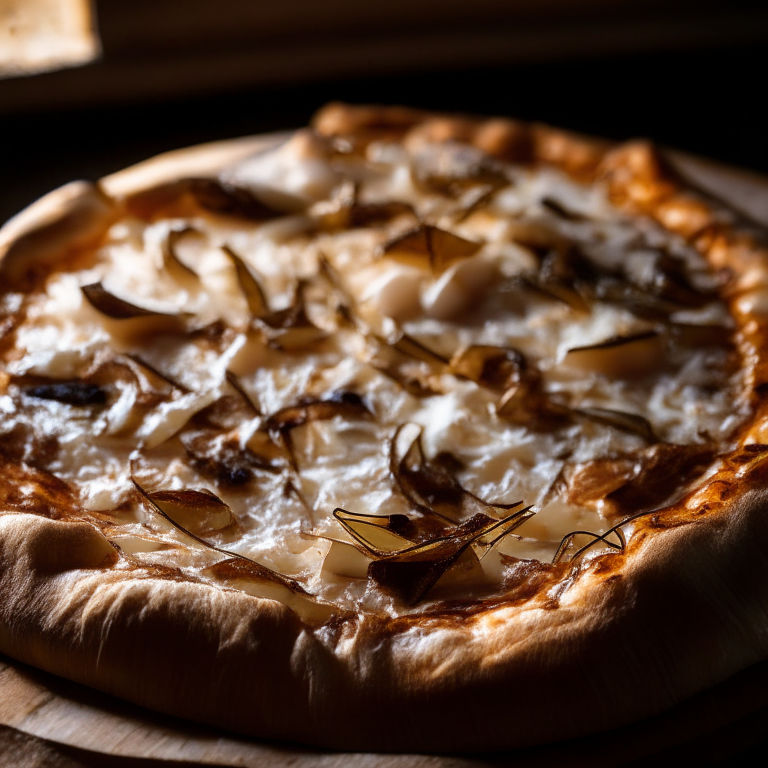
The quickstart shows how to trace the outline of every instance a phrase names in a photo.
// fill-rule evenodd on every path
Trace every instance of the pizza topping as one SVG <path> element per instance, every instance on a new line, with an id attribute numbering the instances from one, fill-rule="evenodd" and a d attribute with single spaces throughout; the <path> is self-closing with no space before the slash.
<path id="1" fill-rule="evenodd" d="M 478 552 L 472 546 L 477 543 L 483 555 L 498 541 L 524 523 L 533 514 L 529 507 L 497 521 L 482 514 L 475 515 L 458 526 L 449 534 L 374 560 L 369 567 L 368 574 L 385 593 L 393 594 L 409 605 L 416 604 L 453 566 L 463 565 L 465 570 L 473 571 L 476 579 L 483 579 L 483 571 L 479 564 Z"/>
<path id="2" fill-rule="evenodd" d="M 641 437 L 649 443 L 659 442 L 648 419 L 639 415 L 613 409 L 601 408 L 582 408 L 573 410 L 574 415 L 594 421 Z"/>
<path id="3" fill-rule="evenodd" d="M 665 342 L 659 331 L 651 330 L 625 336 L 614 337 L 596 344 L 572 348 L 568 350 L 565 360 L 565 364 L 579 369 L 598 372 L 611 377 L 621 377 L 630 379 L 647 374 L 664 363 Z"/>
<path id="4" fill-rule="evenodd" d="M 201 286 L 199 275 L 178 256 L 176 245 L 182 238 L 201 235 L 192 226 L 183 228 L 170 230 L 162 247 L 162 262 L 164 268 L 174 280 L 184 287 L 193 290 L 199 290 Z"/>
<path id="5" fill-rule="evenodd" d="M 103 405 L 106 401 L 106 392 L 96 384 L 82 381 L 60 381 L 36 384 L 25 388 L 24 393 L 30 397 L 46 400 L 52 400 L 74 406 L 80 406 Z"/>
<path id="6" fill-rule="evenodd" d="M 408 231 L 382 245 L 382 255 L 399 262 L 415 266 L 425 266 L 437 273 L 441 273 L 455 261 L 473 256 L 481 248 L 481 243 L 469 241 L 452 233 L 430 225 L 424 225 Z"/>
<path id="7" fill-rule="evenodd" d="M 705 472 L 729 445 L 749 406 L 739 393 L 732 320 L 718 294 L 721 282 L 688 245 L 643 218 L 629 219 L 613 207 L 601 186 L 585 187 L 552 168 L 506 165 L 460 143 L 390 143 L 380 137 L 351 147 L 304 131 L 285 144 L 235 165 L 218 179 L 186 179 L 127 197 L 127 215 L 108 232 L 102 245 L 40 275 L 35 289 L 19 304 L 6 292 L 1 309 L 9 324 L 1 356 L 8 373 L 0 388 L 0 436 L 69 488 L 82 513 L 110 521 L 133 567 L 193 568 L 200 579 L 284 601 L 304 615 L 355 608 L 393 615 L 508 590 L 521 572 L 623 545 L 622 521 L 674 500 L 680 486 Z M 131 475 L 152 491 L 135 495 Z"/>
<path id="8" fill-rule="evenodd" d="M 488 513 L 498 513 L 519 505 L 520 501 L 512 505 L 487 503 L 463 488 L 454 476 L 461 465 L 450 453 L 440 453 L 431 461 L 426 460 L 422 443 L 422 430 L 415 424 L 399 426 L 392 440 L 390 450 L 390 470 L 398 488 L 408 501 L 425 516 L 439 519 L 446 523 L 457 523 L 473 512 Z M 432 526 L 437 521 L 431 520 Z"/>
<path id="9" fill-rule="evenodd" d="M 200 491 L 188 489 L 174 491 L 158 491 L 148 494 L 148 498 L 170 518 L 177 524 L 187 530 L 199 536 L 204 536 L 225 529 L 235 522 L 230 507 L 214 494 L 206 489 Z"/>

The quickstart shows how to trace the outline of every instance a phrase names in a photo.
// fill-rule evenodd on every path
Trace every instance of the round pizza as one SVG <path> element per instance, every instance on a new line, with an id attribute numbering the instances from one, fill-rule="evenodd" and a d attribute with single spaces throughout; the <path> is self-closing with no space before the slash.
<path id="1" fill-rule="evenodd" d="M 768 251 L 737 215 L 678 180 L 647 142 L 617 146 L 535 124 L 384 108 L 329 105 L 306 130 L 202 146 L 157 158 L 94 183 L 75 182 L 42 199 L 0 232 L 0 651 L 32 665 L 160 711 L 258 736 L 344 749 L 454 751 L 512 748 L 599 732 L 647 717 L 768 657 L 768 577 L 766 483 L 768 468 Z"/>

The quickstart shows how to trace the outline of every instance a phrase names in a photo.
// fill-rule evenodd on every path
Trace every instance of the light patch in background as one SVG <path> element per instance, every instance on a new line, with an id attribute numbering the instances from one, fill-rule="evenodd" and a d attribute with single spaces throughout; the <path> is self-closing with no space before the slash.
<path id="1" fill-rule="evenodd" d="M 0 0 L 0 78 L 31 74 L 85 64 L 97 58 L 101 50 L 95 23 L 95 16 L 89 0 Z"/>

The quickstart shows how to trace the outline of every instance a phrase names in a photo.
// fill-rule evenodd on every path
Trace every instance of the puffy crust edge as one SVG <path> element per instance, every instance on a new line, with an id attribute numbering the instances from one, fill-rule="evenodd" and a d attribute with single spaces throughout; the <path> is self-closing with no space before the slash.
<path id="1" fill-rule="evenodd" d="M 656 713 L 768 656 L 768 553 L 762 543 L 766 533 L 766 462 L 757 459 L 748 473 L 717 475 L 697 502 L 669 510 L 674 521 L 664 531 L 663 516 L 641 523 L 626 552 L 575 565 L 565 580 L 520 606 L 498 604 L 473 613 L 385 619 L 373 616 L 346 617 L 317 631 L 305 626 L 282 604 L 199 583 L 153 577 L 121 568 L 112 547 L 91 524 L 13 513 L 0 515 L 0 650 L 18 659 L 155 709 L 262 737 L 292 739 L 335 748 L 392 751 L 419 750 L 441 752 L 518 747 L 604 730 Z M 638 143 L 615 149 L 551 129 L 504 121 L 434 116 L 405 110 L 396 116 L 335 106 L 316 117 L 315 128 L 326 135 L 353 130 L 358 137 L 392 135 L 410 143 L 437 137 L 469 139 L 498 157 L 486 137 L 493 135 L 505 158 L 552 161 L 579 177 L 604 178 L 615 201 L 624 208 L 650 215 L 693 242 L 716 266 L 736 270 L 731 292 L 756 395 L 757 415 L 743 441 L 760 444 L 764 409 L 759 386 L 768 380 L 760 351 L 765 349 L 765 319 L 752 307 L 741 313 L 738 302 L 768 284 L 768 255 L 752 236 L 741 235 L 715 215 L 713 208 L 672 180 L 649 145 Z M 54 259 L 69 247 L 97 241 L 120 210 L 117 203 L 81 183 L 50 194 L 0 231 L 4 270 L 25 262 L 40 247 Z M 114 195 L 139 191 L 159 167 L 164 181 L 191 173 L 184 151 L 175 158 L 110 177 Z M 530 154 L 514 156 L 514 146 L 522 146 Z M 217 167 L 210 154 L 206 173 Z"/>

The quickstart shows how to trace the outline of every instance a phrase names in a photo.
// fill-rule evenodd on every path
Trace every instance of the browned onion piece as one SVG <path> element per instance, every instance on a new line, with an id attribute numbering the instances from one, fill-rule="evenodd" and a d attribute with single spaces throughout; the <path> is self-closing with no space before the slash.
<path id="1" fill-rule="evenodd" d="M 597 344 L 568 349 L 564 364 L 586 372 L 598 373 L 614 378 L 634 378 L 657 370 L 664 365 L 666 358 L 666 343 L 664 337 L 657 329 L 629 335 L 613 337 Z"/>
<path id="2" fill-rule="evenodd" d="M 382 255 L 404 263 L 422 267 L 427 266 L 435 272 L 441 272 L 456 261 L 475 255 L 482 246 L 482 243 L 470 241 L 452 233 L 430 225 L 422 225 L 382 244 L 381 251 Z"/>
<path id="3" fill-rule="evenodd" d="M 464 377 L 484 386 L 497 390 L 506 389 L 520 379 L 526 369 L 526 360 L 522 353 L 513 348 L 507 348 L 484 345 L 472 345 L 456 352 L 450 362 L 450 370 L 455 375 Z"/>
<path id="4" fill-rule="evenodd" d="M 309 400 L 281 409 L 267 418 L 265 425 L 268 430 L 278 432 L 286 432 L 312 421 L 327 420 L 339 416 L 355 419 L 370 419 L 372 415 L 370 410 L 360 396 L 355 393 L 346 391 L 340 391 L 323 400 Z"/>
<path id="5" fill-rule="evenodd" d="M 332 200 L 315 204 L 309 212 L 314 218 L 318 229 L 325 231 L 340 231 L 383 224 L 404 215 L 409 215 L 416 219 L 416 215 L 413 208 L 410 204 L 398 201 L 361 202 L 358 197 L 358 185 L 351 182 L 342 185 Z"/>
<path id="6" fill-rule="evenodd" d="M 260 200 L 248 189 L 210 178 L 189 178 L 162 184 L 129 196 L 126 205 L 130 213 L 144 219 L 153 220 L 163 217 L 192 217 L 201 210 L 215 213 L 229 215 L 253 221 L 262 222 L 267 221 L 285 213 L 268 206 Z"/>
<path id="7" fill-rule="evenodd" d="M 658 443 L 641 452 L 638 456 L 637 473 L 632 479 L 612 493 L 608 497 L 619 513 L 629 514 L 654 507 L 666 501 L 680 488 L 684 487 L 698 474 L 711 464 L 716 455 L 716 447 L 710 443 L 686 445 L 666 443 Z"/>
<path id="8" fill-rule="evenodd" d="M 165 514 L 187 530 L 201 536 L 217 532 L 229 527 L 235 523 L 235 518 L 230 507 L 217 496 L 208 490 L 182 489 L 184 490 L 164 490 L 148 493 L 149 497 Z"/>
<path id="9" fill-rule="evenodd" d="M 716 292 L 701 291 L 691 284 L 685 265 L 681 259 L 665 251 L 658 251 L 653 269 L 648 278 L 634 282 L 638 287 L 660 298 L 684 307 L 699 308 L 718 298 Z"/>
<path id="10" fill-rule="evenodd" d="M 327 333 L 315 325 L 306 314 L 304 293 L 306 288 L 306 282 L 300 281 L 297 286 L 292 304 L 287 308 L 267 313 L 258 318 L 256 322 L 257 326 L 261 331 L 268 346 L 288 351 L 315 343 L 327 337 Z"/>
<path id="11" fill-rule="evenodd" d="M 637 475 L 638 470 L 637 461 L 630 457 L 596 459 L 576 465 L 567 480 L 567 502 L 582 506 L 593 506 L 627 483 Z"/>
<path id="12" fill-rule="evenodd" d="M 559 218 L 571 221 L 581 221 L 585 219 L 585 215 L 572 211 L 551 197 L 545 197 L 539 203 L 547 210 Z"/>
<path id="13" fill-rule="evenodd" d="M 496 412 L 499 417 L 516 424 L 540 431 L 557 429 L 572 419 L 572 411 L 568 407 L 553 400 L 544 390 L 539 371 L 530 367 L 525 369 L 524 374 L 519 381 L 513 383 L 503 394 L 496 407 Z"/>
<path id="14" fill-rule="evenodd" d="M 439 375 L 448 371 L 448 361 L 409 335 L 403 334 L 393 343 L 373 334 L 369 334 L 368 338 L 375 350 L 368 360 L 372 366 L 399 384 L 404 390 L 417 397 L 427 397 L 437 394 L 441 391 Z"/>
<path id="15" fill-rule="evenodd" d="M 327 620 L 337 609 L 333 606 L 310 595 L 297 581 L 271 569 L 243 555 L 222 548 L 212 544 L 183 526 L 167 514 L 132 477 L 132 482 L 140 497 L 157 514 L 194 541 L 213 551 L 228 557 L 206 569 L 206 573 L 234 587 L 259 597 L 278 600 L 296 612 L 302 617 L 311 621 L 321 622 Z M 262 585 L 268 585 L 266 591 Z"/>
<path id="16" fill-rule="evenodd" d="M 87 301 L 101 316 L 101 322 L 106 331 L 116 340 L 126 342 L 133 338 L 142 337 L 148 334 L 167 333 L 182 333 L 186 331 L 186 314 L 160 312 L 135 305 L 111 293 L 104 288 L 101 282 L 80 287 Z"/>
<path id="17" fill-rule="evenodd" d="M 594 288 L 600 273 L 592 261 L 573 244 L 559 244 L 542 255 L 537 281 L 539 288 L 565 303 L 577 312 L 589 312 L 591 301 L 594 295 Z"/>
<path id="18" fill-rule="evenodd" d="M 255 471 L 278 472 L 279 468 L 272 463 L 268 457 L 261 456 L 249 448 L 241 448 L 236 437 L 209 430 L 197 430 L 183 433 L 180 439 L 194 467 L 204 475 L 214 478 L 224 485 L 232 486 L 244 484 L 251 480 Z"/>
<path id="19" fill-rule="evenodd" d="M 32 398 L 58 402 L 77 407 L 82 407 L 105 404 L 107 399 L 107 393 L 102 387 L 95 383 L 77 379 L 73 380 L 56 380 L 52 379 L 44 380 L 40 378 L 35 382 L 23 387 L 22 391 L 27 396 Z"/>
<path id="20" fill-rule="evenodd" d="M 248 309 L 252 319 L 261 318 L 269 312 L 269 308 L 265 294 L 259 282 L 243 259 L 228 246 L 224 245 L 221 250 L 231 261 L 235 267 L 238 284 L 246 301 Z"/>
<path id="21" fill-rule="evenodd" d="M 510 515 L 501 520 L 495 520 L 483 514 L 477 514 L 454 528 L 449 534 L 374 560 L 368 567 L 368 575 L 382 591 L 398 598 L 410 606 L 417 603 L 477 540 L 482 540 L 490 546 L 530 518 L 530 507 Z"/>
<path id="22" fill-rule="evenodd" d="M 612 409 L 598 408 L 581 408 L 574 410 L 574 414 L 598 423 L 607 425 L 628 433 L 637 435 L 650 443 L 659 442 L 649 421 L 640 415 Z"/>
<path id="23" fill-rule="evenodd" d="M 403 534 L 412 527 L 409 518 L 404 515 L 379 516 L 350 512 L 341 508 L 336 508 L 333 512 L 333 516 L 342 526 L 365 550 L 371 556 L 383 556 L 409 547 L 414 543 Z"/>
<path id="24" fill-rule="evenodd" d="M 261 415 L 261 410 L 257 402 L 253 399 L 251 395 L 246 392 L 236 375 L 228 370 L 225 373 L 226 378 L 231 387 L 236 391 L 242 400 L 248 407 L 256 417 Z"/>
<path id="25" fill-rule="evenodd" d="M 163 266 L 171 277 L 184 288 L 195 290 L 201 286 L 199 275 L 179 258 L 176 249 L 176 245 L 180 239 L 190 234 L 197 234 L 196 230 L 190 227 L 177 230 L 170 230 L 163 244 L 162 249 Z"/>
<path id="26" fill-rule="evenodd" d="M 138 306 L 116 296 L 105 289 L 100 281 L 92 284 L 81 286 L 82 293 L 93 308 L 110 319 L 119 320 L 127 320 L 139 317 L 175 317 L 175 314 L 160 312 Z"/>
<path id="27" fill-rule="evenodd" d="M 408 501 L 426 517 L 418 524 L 423 530 L 413 538 L 422 538 L 449 524 L 456 524 L 470 515 L 482 514 L 488 519 L 493 519 L 488 513 L 499 514 L 519 506 L 522 502 L 503 504 L 486 502 L 462 487 L 455 476 L 459 465 L 455 457 L 448 454 L 440 454 L 429 462 L 425 457 L 421 440 L 422 430 L 415 425 L 402 424 L 395 432 L 390 447 L 390 471 L 398 488 Z M 407 447 L 403 452 L 402 437 L 406 428 L 413 430 Z"/>

